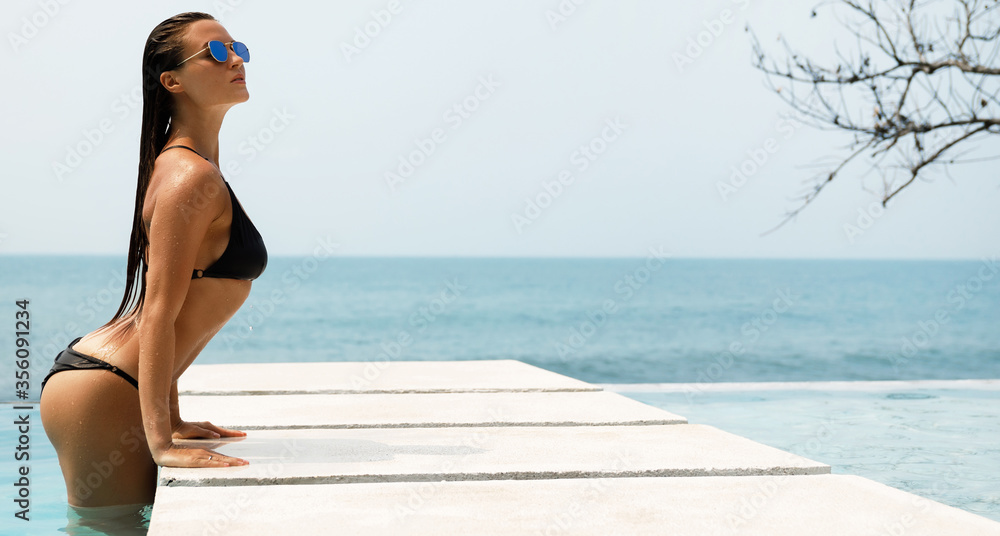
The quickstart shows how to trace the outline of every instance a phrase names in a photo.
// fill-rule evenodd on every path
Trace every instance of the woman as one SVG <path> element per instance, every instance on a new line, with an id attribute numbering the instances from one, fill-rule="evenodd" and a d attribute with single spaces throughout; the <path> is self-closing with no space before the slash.
<path id="1" fill-rule="evenodd" d="M 125 295 L 117 312 L 106 325 L 72 342 L 60 355 L 43 384 L 40 405 L 43 426 L 57 453 L 67 488 L 69 505 L 82 511 L 99 507 L 135 508 L 153 502 L 158 467 L 221 467 L 248 464 L 245 460 L 198 448 L 184 448 L 173 443 L 173 439 L 245 436 L 243 432 L 224 429 L 207 422 L 184 422 L 178 413 L 176 380 L 248 297 L 252 281 L 263 271 L 267 260 L 263 242 L 218 169 L 218 136 L 225 114 L 232 106 L 249 99 L 244 77 L 250 53 L 211 16 L 203 13 L 184 13 L 164 21 L 153 30 L 145 45 L 143 60 L 143 113 L 136 203 L 128 257 Z"/>

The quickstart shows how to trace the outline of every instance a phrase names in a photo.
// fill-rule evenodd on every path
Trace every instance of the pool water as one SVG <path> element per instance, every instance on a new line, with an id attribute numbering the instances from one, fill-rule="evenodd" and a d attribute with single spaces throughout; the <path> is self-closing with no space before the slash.
<path id="1" fill-rule="evenodd" d="M 0 469 L 0 482 L 11 483 L 18 479 L 17 472 L 22 463 L 29 468 L 30 509 L 25 522 L 13 516 L 19 510 L 13 502 L 17 492 L 12 485 L 4 485 L 2 497 L 4 522 L 0 526 L 0 535 L 19 536 L 41 534 L 67 534 L 75 536 L 143 534 L 148 527 L 150 512 L 148 508 L 133 520 L 134 524 L 129 527 L 118 526 L 113 529 L 103 530 L 99 528 L 80 526 L 79 516 L 68 515 L 65 482 L 59 467 L 55 451 L 44 432 L 36 403 L 34 410 L 29 412 L 14 410 L 11 404 L 2 404 L 5 425 L 0 438 L 0 449 L 4 454 Z M 30 413 L 30 461 L 16 462 L 6 453 L 13 453 L 19 437 L 11 423 L 26 413 Z"/>
<path id="2" fill-rule="evenodd" d="M 970 389 L 967 382 L 954 382 L 959 388 L 866 389 L 867 382 L 844 382 L 857 385 L 824 390 L 825 382 L 817 382 L 810 389 L 774 390 L 770 389 L 681 391 L 670 387 L 650 388 L 644 392 L 630 391 L 626 384 L 606 385 L 607 389 L 686 417 L 690 423 L 706 424 L 831 466 L 833 473 L 857 475 L 998 521 L 1000 519 L 1000 385 L 992 384 Z"/>

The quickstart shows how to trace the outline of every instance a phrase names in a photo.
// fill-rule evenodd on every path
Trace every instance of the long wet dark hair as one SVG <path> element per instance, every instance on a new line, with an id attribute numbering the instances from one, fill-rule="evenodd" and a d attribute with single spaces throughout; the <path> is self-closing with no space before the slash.
<path id="1" fill-rule="evenodd" d="M 132 318 L 123 326 L 127 329 L 132 326 L 143 306 L 146 284 L 146 253 L 149 242 L 143 220 L 144 201 L 150 181 L 155 161 L 167 142 L 173 109 L 173 98 L 160 82 L 160 75 L 182 61 L 184 33 L 190 24 L 200 20 L 216 20 L 212 15 L 199 12 L 187 12 L 172 17 L 162 22 L 152 30 L 144 46 L 142 65 L 142 86 L 143 102 L 137 186 L 134 212 L 127 263 L 124 296 L 116 313 L 101 329 L 107 328 L 124 318 Z"/>

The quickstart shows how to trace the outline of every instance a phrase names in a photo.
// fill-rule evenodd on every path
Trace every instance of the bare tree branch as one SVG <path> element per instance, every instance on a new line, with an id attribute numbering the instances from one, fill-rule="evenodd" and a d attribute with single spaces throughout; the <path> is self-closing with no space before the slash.
<path id="1" fill-rule="evenodd" d="M 899 166 L 872 165 L 882 175 L 882 207 L 934 165 L 961 163 L 954 154 L 981 134 L 1000 134 L 1000 0 L 827 0 L 816 6 L 810 15 L 818 17 L 817 9 L 829 4 L 846 8 L 847 18 L 837 20 L 857 38 L 857 59 L 851 60 L 836 47 L 836 64 L 827 67 L 792 50 L 784 37 L 777 37 L 785 51 L 783 66 L 768 56 L 748 24 L 746 28 L 753 41 L 753 66 L 765 74 L 765 83 L 807 123 L 816 128 L 852 133 L 851 153 L 831 170 L 812 176 L 807 192 L 798 198 L 801 204 L 786 214 L 783 220 L 763 235 L 776 230 L 800 213 L 863 152 L 873 159 L 897 154 Z M 885 173 L 892 166 L 908 171 L 900 182 Z M 871 108 L 870 116 L 864 110 L 864 100 Z M 775 85 L 774 79 L 782 80 L 788 85 Z"/>

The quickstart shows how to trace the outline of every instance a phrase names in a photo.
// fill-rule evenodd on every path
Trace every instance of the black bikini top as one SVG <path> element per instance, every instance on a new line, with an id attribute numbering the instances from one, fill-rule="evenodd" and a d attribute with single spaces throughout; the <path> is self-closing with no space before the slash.
<path id="1" fill-rule="evenodd" d="M 229 183 L 223 178 L 230 195 L 232 206 L 232 220 L 229 241 L 223 254 L 210 266 L 204 270 L 194 269 L 192 279 L 207 277 L 246 280 L 253 280 L 261 275 L 267 265 L 267 252 L 261 236 L 242 208 Z M 182 145 L 173 145 L 163 149 L 163 151 L 178 147 L 187 149 L 210 161 L 192 148 Z"/>

